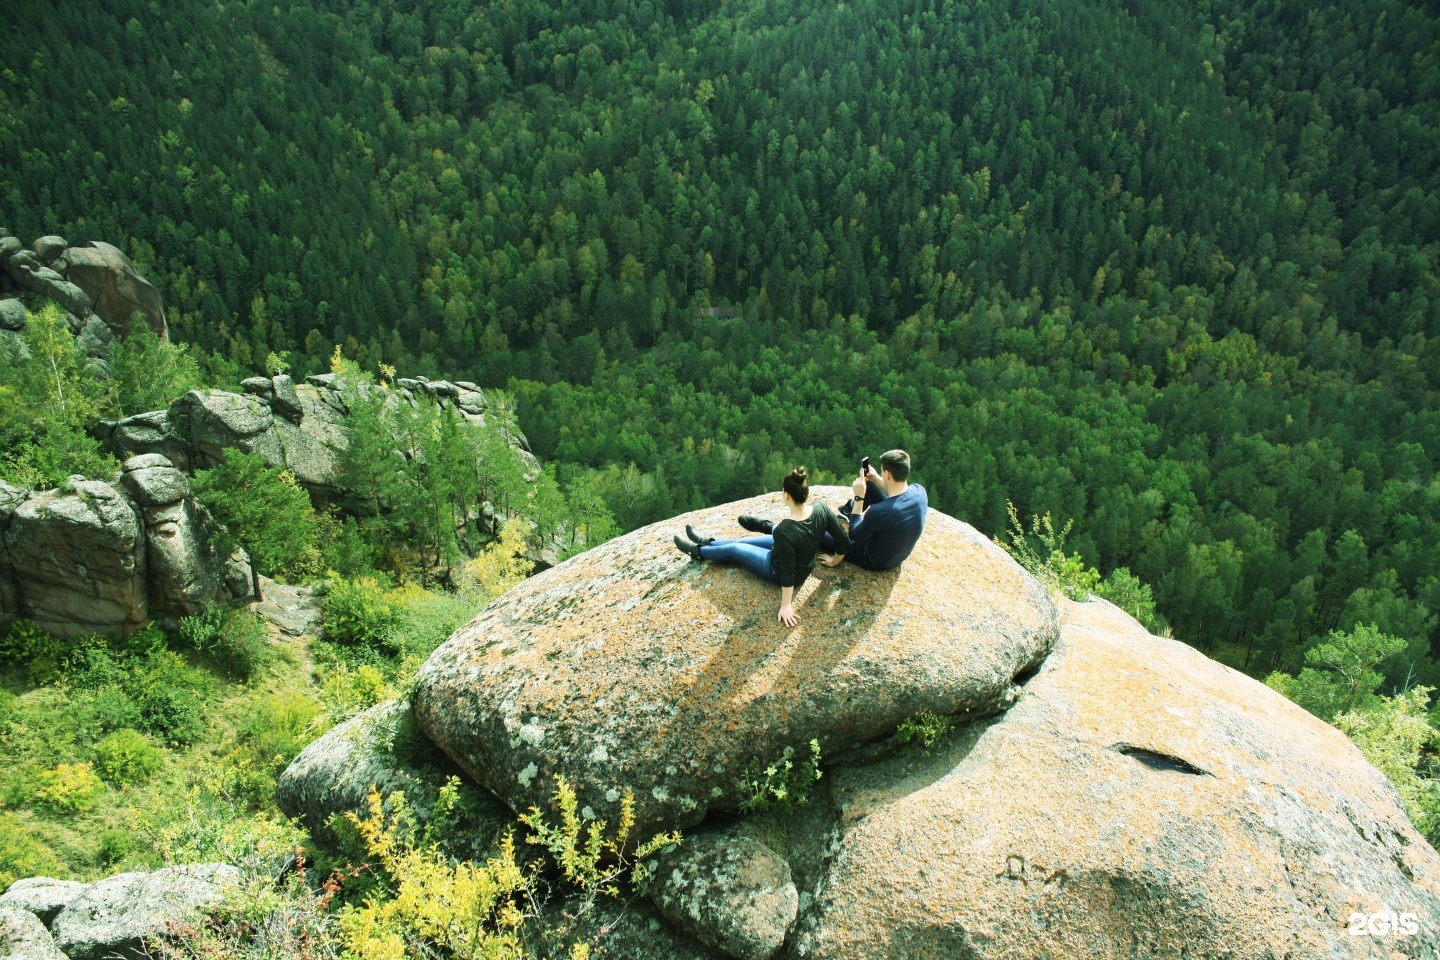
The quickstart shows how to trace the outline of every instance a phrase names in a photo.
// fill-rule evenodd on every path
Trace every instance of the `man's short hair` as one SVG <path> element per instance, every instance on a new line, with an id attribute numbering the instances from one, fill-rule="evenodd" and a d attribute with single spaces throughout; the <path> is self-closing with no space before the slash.
<path id="1" fill-rule="evenodd" d="M 904 450 L 896 449 L 884 453 L 880 459 L 881 468 L 882 472 L 888 471 L 896 481 L 907 482 L 911 468 L 911 458 Z"/>

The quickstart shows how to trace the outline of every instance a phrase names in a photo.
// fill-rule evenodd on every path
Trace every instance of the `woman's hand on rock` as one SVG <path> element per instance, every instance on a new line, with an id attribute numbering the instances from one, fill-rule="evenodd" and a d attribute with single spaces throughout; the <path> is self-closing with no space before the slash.
<path id="1" fill-rule="evenodd" d="M 788 627 L 795 627 L 798 623 L 798 617 L 795 613 L 793 605 L 787 604 L 780 608 L 777 618 L 779 622 Z"/>

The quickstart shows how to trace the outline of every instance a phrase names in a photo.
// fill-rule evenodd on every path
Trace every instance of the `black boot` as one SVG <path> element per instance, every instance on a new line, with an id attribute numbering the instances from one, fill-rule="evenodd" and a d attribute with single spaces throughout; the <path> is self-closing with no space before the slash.
<path id="1" fill-rule="evenodd" d="M 712 544 L 715 538 L 711 537 L 706 537 L 700 534 L 693 525 L 686 524 L 685 531 L 686 536 L 698 546 L 704 546 Z"/>
<path id="2" fill-rule="evenodd" d="M 743 515 L 738 518 L 738 525 L 748 531 L 764 535 L 772 535 L 774 525 L 772 521 L 756 517 L 752 515 Z"/>
<path id="3" fill-rule="evenodd" d="M 679 550 L 694 560 L 702 560 L 699 550 L 699 545 L 677 534 L 674 538 L 674 543 Z"/>

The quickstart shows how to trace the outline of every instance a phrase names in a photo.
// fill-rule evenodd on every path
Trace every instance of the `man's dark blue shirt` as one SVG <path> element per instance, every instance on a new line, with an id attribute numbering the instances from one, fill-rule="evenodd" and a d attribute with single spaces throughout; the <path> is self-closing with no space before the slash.
<path id="1" fill-rule="evenodd" d="M 867 569 L 884 570 L 897 566 L 909 556 L 923 531 L 928 509 L 928 496 L 923 486 L 912 484 L 898 496 L 886 498 L 875 483 L 867 487 L 866 504 L 872 504 L 861 517 L 852 518 L 849 532 L 850 548 L 846 555 L 848 559 Z"/>

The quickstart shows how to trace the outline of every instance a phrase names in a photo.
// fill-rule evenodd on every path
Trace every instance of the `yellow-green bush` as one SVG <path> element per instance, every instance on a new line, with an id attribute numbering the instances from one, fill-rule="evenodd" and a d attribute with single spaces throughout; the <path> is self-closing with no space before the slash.
<path id="1" fill-rule="evenodd" d="M 37 778 L 38 785 L 34 794 L 35 800 L 41 805 L 57 812 L 74 813 L 93 808 L 105 792 L 104 784 L 89 763 L 61 763 L 53 768 L 40 772 Z"/>
<path id="2" fill-rule="evenodd" d="M 0 889 L 5 889 L 18 879 L 39 875 L 55 877 L 65 877 L 67 871 L 48 845 L 38 837 L 33 826 L 14 813 L 7 811 L 0 813 Z"/>
<path id="3" fill-rule="evenodd" d="M 158 770 L 164 760 L 164 753 L 140 732 L 130 728 L 122 728 L 107 735 L 94 746 L 95 769 L 104 780 L 119 785 L 128 785 L 146 780 Z"/>

